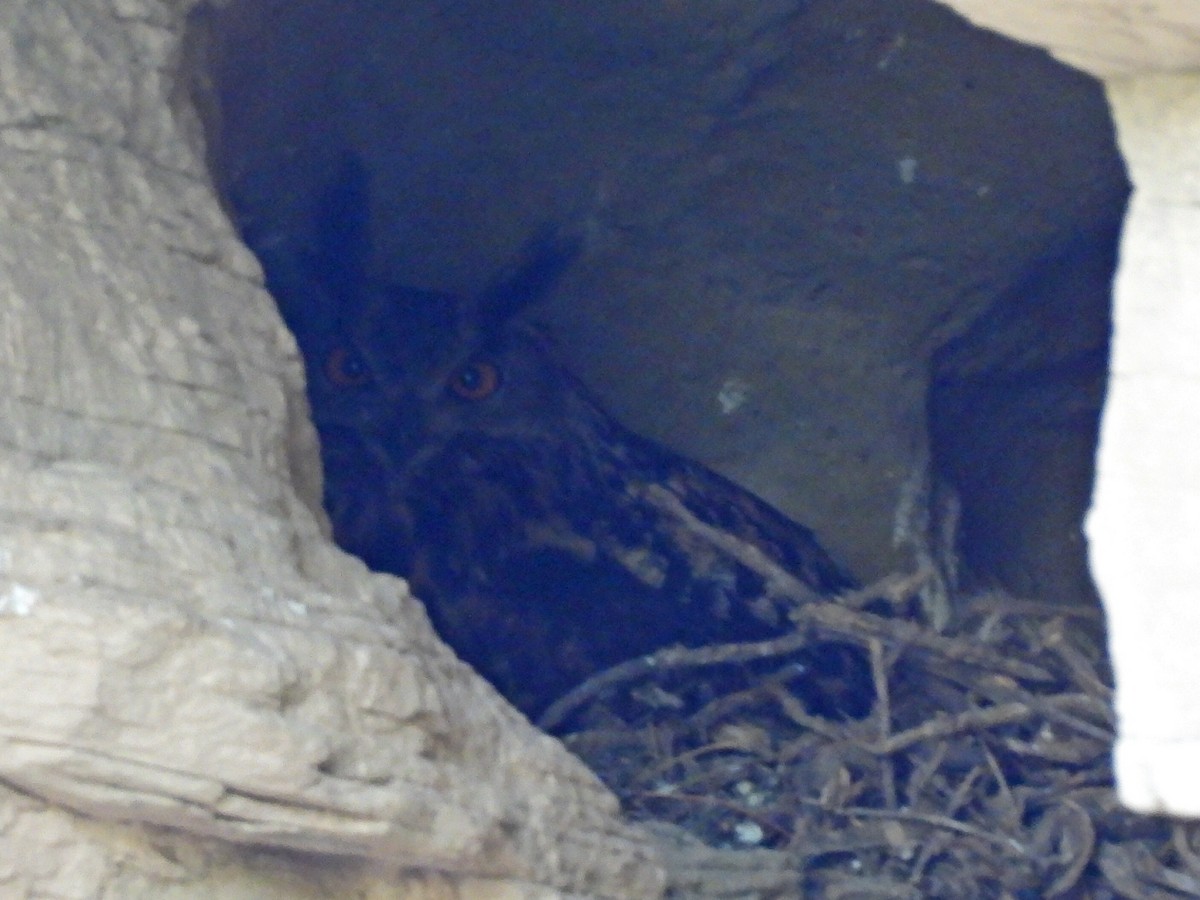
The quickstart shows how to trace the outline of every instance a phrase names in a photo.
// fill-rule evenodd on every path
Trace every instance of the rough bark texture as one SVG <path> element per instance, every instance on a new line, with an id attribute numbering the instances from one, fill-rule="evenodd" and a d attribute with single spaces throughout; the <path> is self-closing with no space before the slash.
<path id="1" fill-rule="evenodd" d="M 338 896 L 403 887 L 406 896 L 655 896 L 663 877 L 643 837 L 619 823 L 615 802 L 585 767 L 527 724 L 439 643 L 401 581 L 377 576 L 331 547 L 293 485 L 313 491 L 314 438 L 305 420 L 299 361 L 248 252 L 239 245 L 210 188 L 188 109 L 170 106 L 187 3 L 13 0 L 0 9 L 0 332 L 5 362 L 0 473 L 0 804 L 0 883 L 6 896 Z"/>

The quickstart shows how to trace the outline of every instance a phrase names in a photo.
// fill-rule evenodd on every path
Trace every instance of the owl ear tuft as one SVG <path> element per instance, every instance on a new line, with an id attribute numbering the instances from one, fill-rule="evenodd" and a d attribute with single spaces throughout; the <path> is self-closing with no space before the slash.
<path id="1" fill-rule="evenodd" d="M 343 307 L 353 303 L 366 279 L 366 263 L 371 244 L 369 206 L 367 196 L 370 177 L 359 155 L 349 154 L 343 157 L 335 177 L 313 205 L 311 223 L 306 236 L 293 223 L 274 221 L 261 210 L 269 209 L 264 202 L 252 203 L 260 191 L 244 180 L 228 188 L 242 237 L 262 265 L 266 283 L 285 321 L 307 353 L 316 348 L 321 338 L 335 329 Z"/>
<path id="2" fill-rule="evenodd" d="M 482 331 L 487 334 L 502 326 L 529 305 L 538 301 L 551 291 L 559 279 L 581 253 L 583 242 L 580 236 L 553 225 L 544 225 L 538 229 L 525 244 L 515 264 L 503 272 L 477 300 L 477 310 Z"/>
<path id="3" fill-rule="evenodd" d="M 371 245 L 370 220 L 370 174 L 358 153 L 346 152 L 337 168 L 336 175 L 318 199 L 315 211 L 315 239 L 316 251 L 312 256 L 313 276 L 341 301 L 346 302 L 346 295 L 354 295 L 364 284 Z"/>
<path id="4" fill-rule="evenodd" d="M 284 320 L 295 334 L 305 354 L 325 355 L 324 340 L 335 330 L 343 309 L 350 305 L 361 291 L 370 247 L 368 190 L 369 174 L 358 154 L 346 153 L 338 165 L 334 177 L 315 202 L 307 236 L 293 222 L 273 220 L 259 185 L 248 179 L 232 186 L 229 192 L 243 239 L 262 264 L 267 289 L 274 296 Z"/>

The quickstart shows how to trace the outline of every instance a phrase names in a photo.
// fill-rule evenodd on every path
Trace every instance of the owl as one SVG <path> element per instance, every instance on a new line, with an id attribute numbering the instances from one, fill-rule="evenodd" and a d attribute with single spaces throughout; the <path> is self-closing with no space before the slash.
<path id="1" fill-rule="evenodd" d="M 351 160 L 317 207 L 312 241 L 301 249 L 291 236 L 244 229 L 304 356 L 312 418 L 320 436 L 326 506 L 337 543 L 376 569 L 406 577 L 443 639 L 522 710 L 534 716 L 565 691 L 604 668 L 673 644 L 692 646 L 776 637 L 788 627 L 787 609 L 755 572 L 697 535 L 653 498 L 672 497 L 693 517 L 753 545 L 823 598 L 848 590 L 856 583 L 820 546 L 813 533 L 724 477 L 622 427 L 562 363 L 547 339 L 519 315 L 549 291 L 580 251 L 579 240 L 552 230 L 537 234 L 515 265 L 475 297 L 398 284 L 371 274 L 367 178 L 362 165 Z"/>

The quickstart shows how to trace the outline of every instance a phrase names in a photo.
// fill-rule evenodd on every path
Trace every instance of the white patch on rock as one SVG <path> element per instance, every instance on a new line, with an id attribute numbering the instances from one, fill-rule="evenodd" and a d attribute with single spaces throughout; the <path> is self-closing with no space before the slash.
<path id="1" fill-rule="evenodd" d="M 33 608 L 40 601 L 40 595 L 37 590 L 14 582 L 8 591 L 0 595 L 0 615 L 28 616 Z"/>
<path id="2" fill-rule="evenodd" d="M 745 403 L 749 395 L 750 385 L 745 381 L 737 377 L 729 377 L 722 385 L 717 395 L 717 401 L 723 414 L 728 415 L 734 412 Z"/>

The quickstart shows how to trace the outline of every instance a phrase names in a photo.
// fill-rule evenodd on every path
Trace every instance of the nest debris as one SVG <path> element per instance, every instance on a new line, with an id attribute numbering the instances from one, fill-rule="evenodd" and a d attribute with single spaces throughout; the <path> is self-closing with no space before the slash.
<path id="1" fill-rule="evenodd" d="M 836 601 L 810 601 L 796 607 L 794 632 L 771 641 L 690 649 L 670 648 L 599 674 L 549 708 L 539 724 L 556 732 L 620 797 L 630 817 L 670 830 L 676 897 L 971 898 L 1171 898 L 1200 896 L 1200 825 L 1128 813 L 1117 803 L 1109 757 L 1115 728 L 1101 613 L 1023 601 L 997 591 L 960 599 L 956 622 L 940 634 L 909 612 L 929 573 L 893 577 Z M 833 640 L 857 648 L 869 673 L 869 712 L 859 717 L 813 714 L 803 671 L 791 655 L 817 642 Z M 727 862 L 697 863 L 703 845 Z"/>

